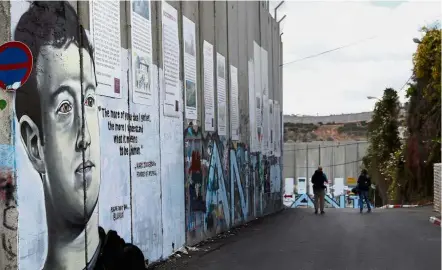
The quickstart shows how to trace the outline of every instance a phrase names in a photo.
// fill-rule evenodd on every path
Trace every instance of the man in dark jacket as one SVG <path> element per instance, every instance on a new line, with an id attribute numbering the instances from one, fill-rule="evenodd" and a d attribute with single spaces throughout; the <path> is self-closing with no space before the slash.
<path id="1" fill-rule="evenodd" d="M 314 197 L 315 214 L 319 213 L 318 212 L 318 208 L 320 208 L 321 214 L 325 214 L 324 209 L 325 187 L 326 189 L 325 183 L 328 183 L 327 179 L 325 175 L 322 170 L 323 169 L 320 165 L 313 175 L 312 178 Z"/>
<path id="2" fill-rule="evenodd" d="M 365 201 L 368 209 L 367 213 L 371 212 L 371 208 L 370 203 L 368 197 L 368 192 L 371 185 L 371 180 L 367 173 L 367 169 L 363 169 L 360 176 L 359 176 L 357 184 L 358 184 L 359 201 L 360 209 L 360 213 L 362 213 L 363 209 L 364 199 Z"/>

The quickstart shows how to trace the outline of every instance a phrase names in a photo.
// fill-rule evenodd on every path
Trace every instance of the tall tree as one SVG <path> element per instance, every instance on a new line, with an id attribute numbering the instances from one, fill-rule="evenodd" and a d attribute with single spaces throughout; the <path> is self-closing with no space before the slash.
<path id="1" fill-rule="evenodd" d="M 419 198 L 432 196 L 433 186 L 433 164 L 441 161 L 440 157 L 441 153 L 441 33 L 440 26 L 437 25 L 431 28 L 422 28 L 423 36 L 413 57 L 413 81 L 407 91 L 407 95 L 409 98 L 409 105 L 407 121 L 409 137 L 408 137 L 405 150 L 406 165 L 409 175 L 405 178 L 406 192 L 406 196 Z"/>
<path id="2" fill-rule="evenodd" d="M 368 127 L 368 136 L 369 146 L 366 155 L 363 160 L 364 165 L 368 170 L 373 180 L 377 185 L 379 193 L 378 193 L 384 204 L 389 201 L 388 194 L 389 187 L 393 180 L 388 173 L 389 168 L 388 163 L 392 158 L 392 154 L 399 150 L 401 145 L 398 129 L 399 125 L 399 121 L 398 121 L 400 106 L 397 93 L 394 89 L 388 88 L 384 90 L 383 98 L 377 102 L 374 109 L 372 119 Z"/>

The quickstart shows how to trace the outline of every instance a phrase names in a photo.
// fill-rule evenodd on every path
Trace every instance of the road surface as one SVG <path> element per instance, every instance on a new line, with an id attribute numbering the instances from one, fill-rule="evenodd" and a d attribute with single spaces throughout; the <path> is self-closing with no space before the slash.
<path id="1" fill-rule="evenodd" d="M 290 209 L 262 220 L 242 230 L 236 235 L 220 241 L 219 247 L 206 253 L 183 258 L 174 263 L 163 265 L 160 269 L 209 269 L 213 270 L 254 269 L 276 270 L 280 269 L 319 270 L 333 269 L 340 270 L 348 269 L 373 270 L 422 270 L 426 269 L 433 270 L 441 269 L 441 229 L 428 221 L 431 211 L 431 207 L 404 209 L 376 209 L 371 213 L 359 214 L 359 209 L 326 209 L 326 215 L 314 215 L 312 209 Z"/>

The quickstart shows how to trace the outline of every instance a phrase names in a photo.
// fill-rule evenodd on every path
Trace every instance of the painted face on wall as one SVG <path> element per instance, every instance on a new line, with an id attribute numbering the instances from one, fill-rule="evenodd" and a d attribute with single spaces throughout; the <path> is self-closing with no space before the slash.
<path id="1" fill-rule="evenodd" d="M 37 73 L 36 78 L 41 100 L 44 143 L 41 147 L 43 151 L 44 169 L 46 190 L 50 192 L 49 197 L 46 193 L 46 198 L 51 200 L 55 210 L 68 222 L 74 224 L 85 224 L 85 213 L 88 219 L 92 214 L 98 199 L 100 180 L 100 163 L 98 117 L 95 94 L 95 88 L 96 84 L 92 59 L 86 50 L 82 48 L 83 62 L 83 69 L 80 68 L 80 60 L 79 47 L 72 43 L 66 47 L 56 48 L 50 45 L 42 47 L 36 63 Z M 79 75 L 83 71 L 83 78 Z"/>

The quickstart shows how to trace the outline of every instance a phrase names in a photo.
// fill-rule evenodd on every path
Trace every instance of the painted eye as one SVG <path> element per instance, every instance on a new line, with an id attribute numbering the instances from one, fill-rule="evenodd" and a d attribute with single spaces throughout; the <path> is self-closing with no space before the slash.
<path id="1" fill-rule="evenodd" d="M 72 107 L 69 102 L 63 102 L 59 107 L 57 111 L 58 112 L 62 114 L 66 114 L 70 112 L 72 109 Z"/>
<path id="2" fill-rule="evenodd" d="M 95 101 L 93 97 L 87 97 L 85 101 L 85 105 L 91 107 L 93 107 L 95 103 Z"/>

